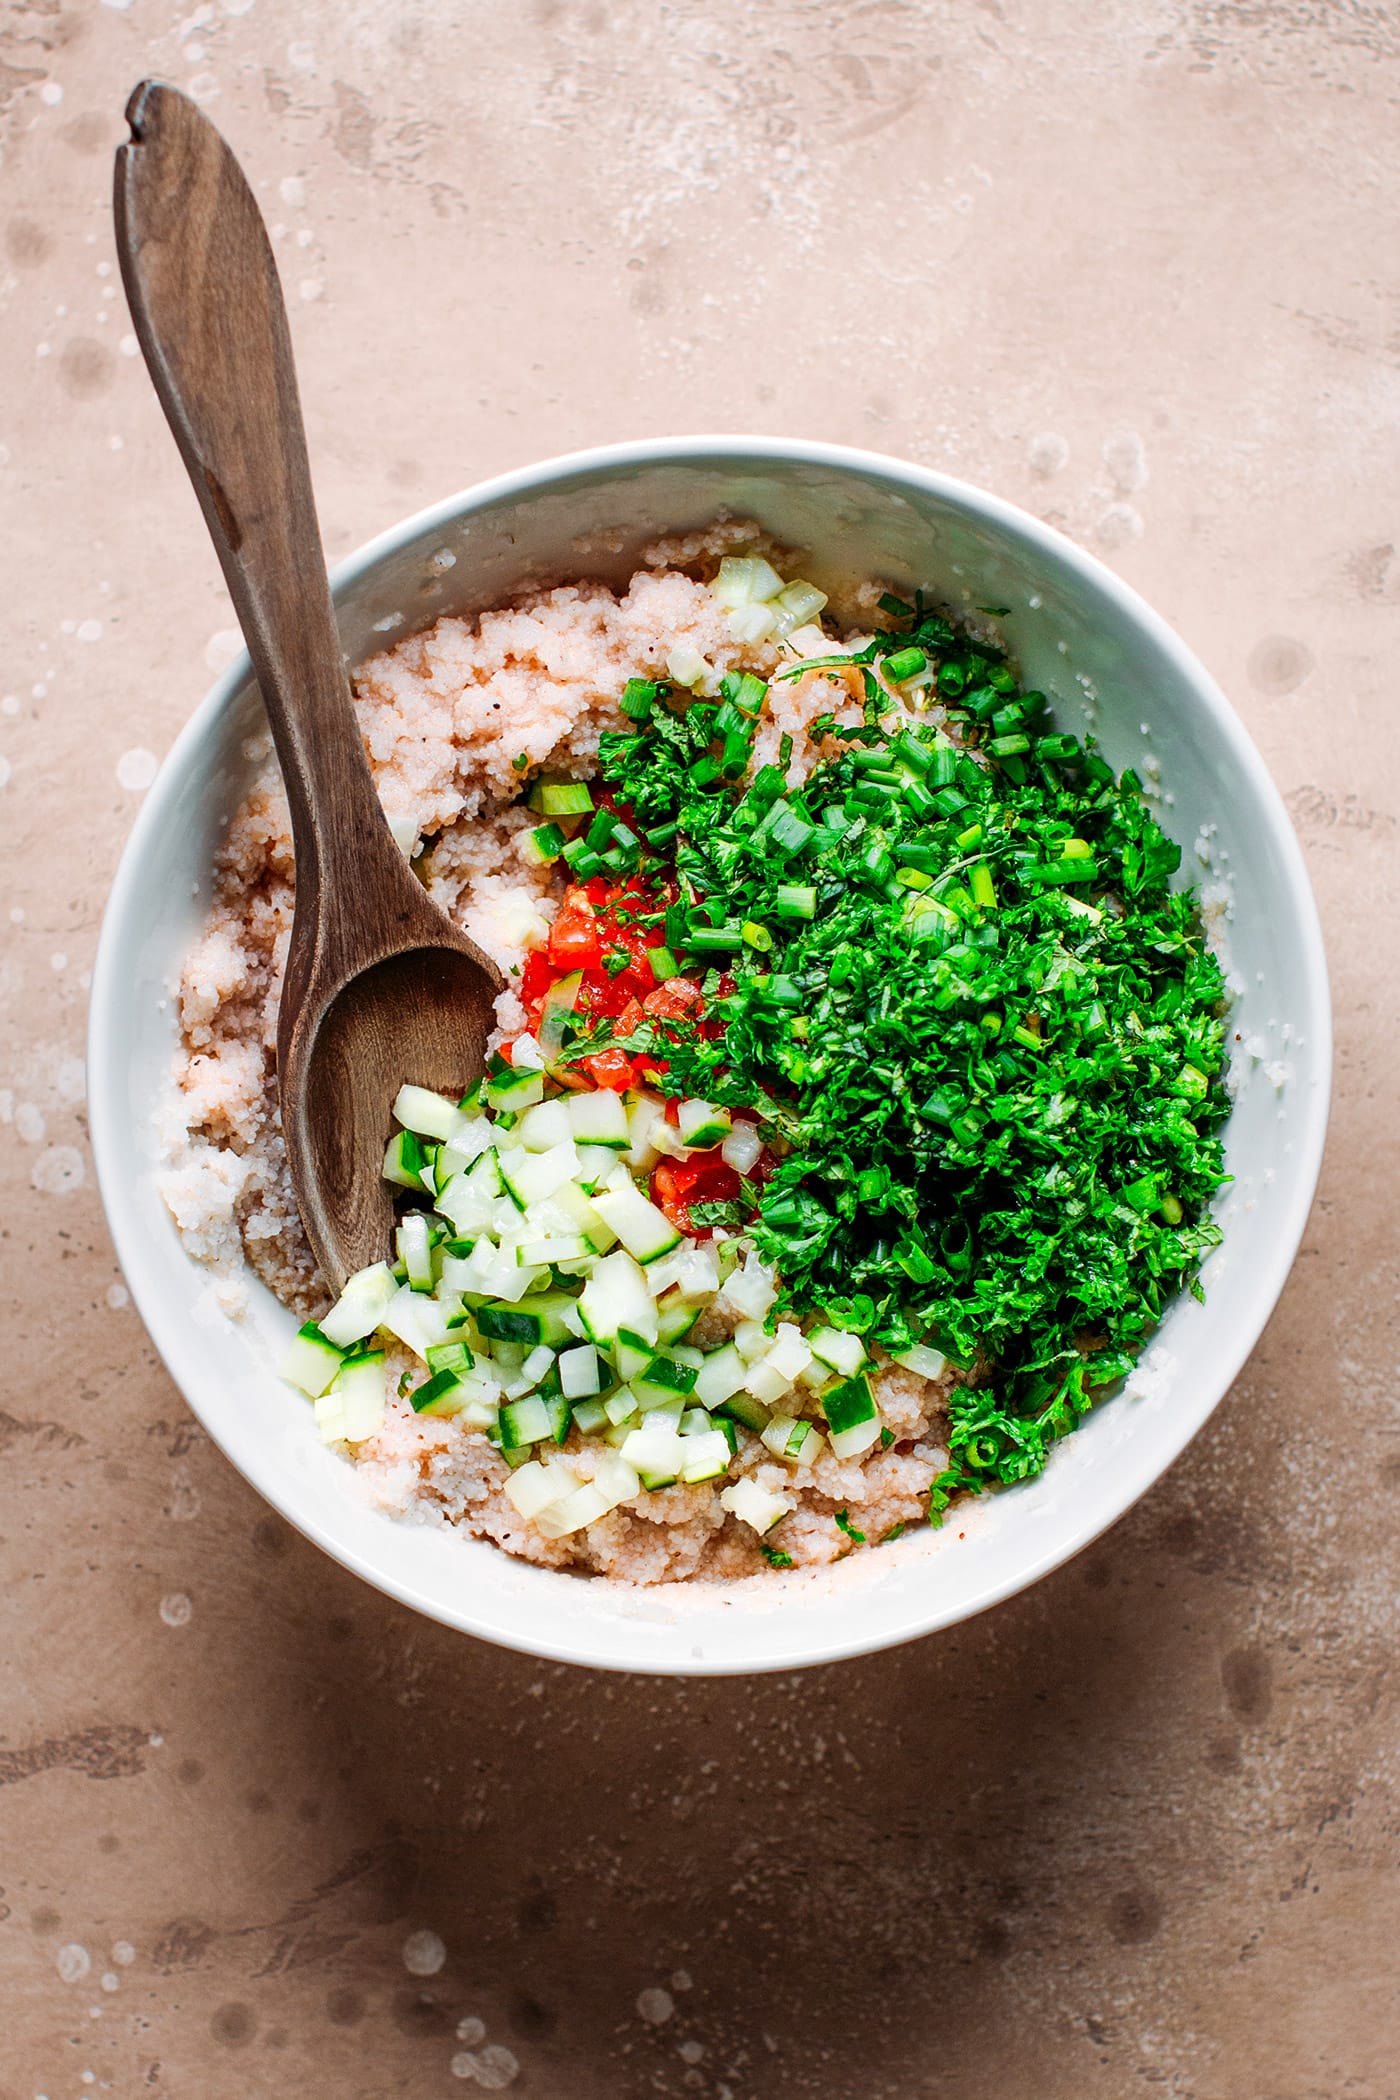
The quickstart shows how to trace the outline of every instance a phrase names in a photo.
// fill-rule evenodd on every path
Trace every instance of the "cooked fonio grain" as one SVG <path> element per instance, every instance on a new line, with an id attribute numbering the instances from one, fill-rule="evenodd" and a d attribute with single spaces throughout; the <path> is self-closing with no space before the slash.
<path id="1" fill-rule="evenodd" d="M 863 582 L 836 608 L 750 526 L 733 523 L 652 548 L 626 590 L 576 583 L 411 637 L 359 669 L 355 702 L 383 806 L 432 895 L 508 972 L 484 1088 L 459 1106 L 405 1085 L 385 1166 L 406 1204 L 391 1259 L 360 1275 L 330 1312 L 296 1217 L 278 1125 L 273 1045 L 295 880 L 285 803 L 271 765 L 233 820 L 217 862 L 214 909 L 181 983 L 183 1047 L 164 1192 L 186 1242 L 234 1303 L 245 1264 L 308 1322 L 284 1367 L 377 1501 L 404 1517 L 457 1524 L 527 1559 L 645 1584 L 828 1562 L 938 1516 L 955 1493 L 1025 1476 L 1131 1361 L 1215 1234 L 1207 1206 L 1219 1178 L 1221 987 L 1190 897 L 1167 891 L 1176 856 L 1125 781 L 1047 722 L 1044 696 L 1019 693 L 998 647 Z"/>

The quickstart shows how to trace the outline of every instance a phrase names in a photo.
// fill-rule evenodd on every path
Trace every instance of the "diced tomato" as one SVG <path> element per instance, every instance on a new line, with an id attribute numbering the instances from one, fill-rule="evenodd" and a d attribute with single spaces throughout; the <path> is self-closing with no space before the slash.
<path id="1" fill-rule="evenodd" d="M 654 1169 L 650 1181 L 650 1199 L 658 1206 L 677 1229 L 688 1234 L 691 1230 L 688 1208 L 678 1189 L 676 1177 L 676 1164 L 663 1159 Z"/>
<path id="2" fill-rule="evenodd" d="M 530 1006 L 540 999 L 559 974 L 545 950 L 536 948 L 529 953 L 523 970 L 519 987 L 519 996 L 523 1004 Z"/>
<path id="3" fill-rule="evenodd" d="M 678 1097 L 667 1097 L 664 1104 L 664 1112 L 665 1120 L 674 1128 L 679 1128 L 679 1114 L 680 1102 Z"/>
<path id="4" fill-rule="evenodd" d="M 647 1012 L 657 1018 L 678 1018 L 694 1011 L 703 1010 L 704 1001 L 698 986 L 684 976 L 675 976 L 657 987 L 642 1001 Z"/>
<path id="5" fill-rule="evenodd" d="M 716 1154 L 698 1157 L 675 1164 L 678 1190 L 687 1200 L 706 1201 L 731 1200 L 740 1195 L 740 1176 Z"/>
<path id="6" fill-rule="evenodd" d="M 549 959 L 559 973 L 600 967 L 601 959 L 597 916 L 584 890 L 571 886 L 566 892 L 565 899 L 552 925 L 547 945 Z"/>
<path id="7" fill-rule="evenodd" d="M 505 1064 L 513 1065 L 513 1041 L 507 1041 L 500 1044 L 499 1054 Z"/>
<path id="8" fill-rule="evenodd" d="M 581 1064 L 599 1089 L 623 1092 L 637 1082 L 632 1060 L 619 1048 L 612 1046 L 580 1060 Z"/>
<path id="9" fill-rule="evenodd" d="M 698 1237 L 708 1236 L 710 1228 L 693 1224 L 690 1212 L 690 1203 L 732 1200 L 740 1195 L 740 1179 L 736 1172 L 717 1157 L 677 1162 L 662 1159 L 653 1171 L 650 1187 L 651 1198 L 678 1229 Z"/>

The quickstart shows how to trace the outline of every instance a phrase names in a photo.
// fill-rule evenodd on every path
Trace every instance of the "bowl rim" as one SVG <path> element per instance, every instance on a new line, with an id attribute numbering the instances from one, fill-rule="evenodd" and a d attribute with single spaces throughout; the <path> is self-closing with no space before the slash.
<path id="1" fill-rule="evenodd" d="M 947 1612 L 930 1605 L 910 1611 L 908 1596 L 891 1597 L 889 1613 L 861 1633 L 822 1641 L 806 1633 L 790 1652 L 754 1661 L 678 1652 L 632 1660 L 570 1638 L 514 1632 L 463 1603 L 434 1596 L 375 1563 L 278 1490 L 284 1472 L 230 1449 L 178 1370 L 186 1355 L 177 1320 L 142 1270 L 139 1226 L 128 1207 L 115 1138 L 121 1114 L 113 1059 L 106 1054 L 107 1019 L 121 999 L 120 948 L 147 843 L 170 816 L 165 803 L 184 766 L 253 674 L 245 647 L 217 677 L 175 737 L 124 841 L 103 914 L 93 965 L 87 1036 L 90 1138 L 97 1186 L 115 1251 L 137 1310 L 173 1382 L 227 1460 L 280 1515 L 335 1560 L 376 1589 L 439 1623 L 522 1654 L 586 1667 L 667 1676 L 745 1675 L 811 1666 L 873 1653 L 960 1623 L 1023 1591 L 1070 1560 L 1121 1518 L 1172 1465 L 1218 1407 L 1259 1341 L 1289 1277 L 1311 1210 L 1323 1157 L 1331 1096 L 1333 1037 L 1328 972 L 1320 920 L 1301 847 L 1266 763 L 1221 688 L 1167 621 L 1100 559 L 1020 506 L 964 479 L 887 454 L 816 440 L 718 433 L 625 441 L 567 452 L 475 482 L 383 529 L 330 569 L 330 586 L 336 605 L 366 574 L 416 539 L 488 505 L 540 493 L 559 481 L 640 466 L 742 462 L 813 466 L 878 478 L 943 500 L 1044 548 L 1146 634 L 1206 710 L 1250 783 L 1278 854 L 1299 936 L 1300 1003 L 1306 1010 L 1313 1075 L 1293 1138 L 1296 1162 L 1287 1203 L 1275 1212 L 1265 1260 L 1255 1270 L 1258 1327 L 1237 1332 L 1206 1386 L 1210 1400 L 1183 1395 L 1159 1461 L 1121 1468 L 1111 1502 L 1093 1506 L 1054 1544 Z"/>

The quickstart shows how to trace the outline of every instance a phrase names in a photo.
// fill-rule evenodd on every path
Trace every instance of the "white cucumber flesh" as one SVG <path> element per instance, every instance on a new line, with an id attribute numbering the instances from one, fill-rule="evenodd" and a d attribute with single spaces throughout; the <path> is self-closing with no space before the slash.
<path id="1" fill-rule="evenodd" d="M 328 1341 L 316 1322 L 308 1322 L 303 1325 L 284 1354 L 278 1367 L 280 1377 L 296 1387 L 313 1400 L 319 1398 L 333 1382 L 341 1366 L 345 1351 Z"/>
<path id="2" fill-rule="evenodd" d="M 631 1183 L 599 1191 L 593 1198 L 594 1207 L 607 1225 L 614 1231 L 628 1253 L 644 1264 L 649 1264 L 679 1245 L 681 1233 L 662 1212 Z"/>
<path id="3" fill-rule="evenodd" d="M 365 1338 L 378 1327 L 384 1310 L 396 1294 L 398 1286 L 386 1263 L 380 1262 L 360 1271 L 350 1278 L 335 1305 L 319 1324 L 327 1339 L 342 1349 Z"/>
<path id="4" fill-rule="evenodd" d="M 567 1116 L 572 1136 L 579 1147 L 605 1147 L 611 1150 L 624 1150 L 630 1143 L 628 1118 L 621 1097 L 613 1091 L 600 1089 L 595 1091 L 572 1093 L 567 1098 Z"/>
<path id="5" fill-rule="evenodd" d="M 406 1084 L 400 1088 L 391 1112 L 398 1123 L 415 1134 L 441 1141 L 449 1138 L 457 1126 L 459 1115 L 457 1103 L 439 1094 L 417 1086 Z"/>

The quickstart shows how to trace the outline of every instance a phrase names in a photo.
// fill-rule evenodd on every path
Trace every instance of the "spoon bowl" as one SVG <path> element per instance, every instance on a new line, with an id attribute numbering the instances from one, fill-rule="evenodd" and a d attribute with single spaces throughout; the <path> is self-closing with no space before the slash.
<path id="1" fill-rule="evenodd" d="M 405 1080 L 459 1094 L 480 1077 L 500 971 L 430 900 L 397 846 L 381 810 L 355 715 L 325 570 L 284 302 L 264 222 L 232 151 L 194 103 L 166 83 L 143 82 L 126 107 L 132 139 L 117 151 L 114 200 L 118 253 L 138 340 L 205 516 L 258 677 L 289 799 L 296 864 L 296 907 L 278 1019 L 279 1109 L 299 1213 L 320 1268 L 331 1286 L 386 1252 L 392 1208 L 380 1174 L 395 1095 Z"/>
<path id="2" fill-rule="evenodd" d="M 293 1097 L 300 1147 L 299 1209 L 323 1269 L 335 1281 L 383 1256 L 393 1219 L 392 1191 L 379 1172 L 390 1130 L 390 1107 L 405 1078 L 440 1093 L 458 1097 L 481 1076 L 486 1040 L 493 1022 L 492 989 L 474 956 L 457 947 L 436 944 L 402 949 L 347 980 L 325 1009 L 292 1068 L 298 1096 L 283 1085 L 283 1117 Z"/>

